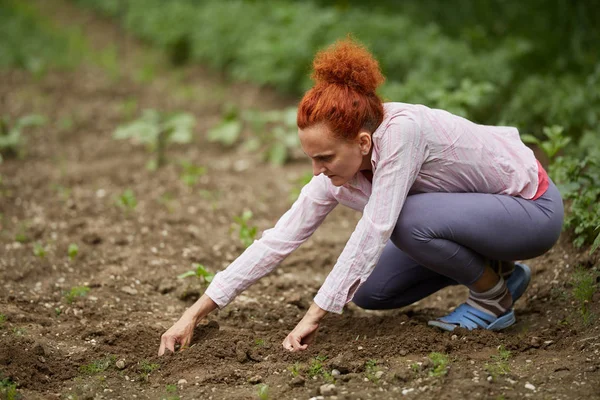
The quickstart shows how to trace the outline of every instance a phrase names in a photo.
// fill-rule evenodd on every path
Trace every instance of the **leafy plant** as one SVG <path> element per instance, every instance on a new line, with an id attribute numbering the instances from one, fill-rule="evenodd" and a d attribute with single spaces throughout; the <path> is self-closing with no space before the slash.
<path id="1" fill-rule="evenodd" d="M 435 352 L 431 352 L 428 357 L 431 361 L 433 365 L 432 369 L 428 372 L 430 376 L 439 377 L 447 374 L 450 361 L 447 355 L 441 353 Z"/>
<path id="2" fill-rule="evenodd" d="M 539 146 L 550 160 L 553 160 L 559 152 L 563 149 L 571 142 L 572 138 L 564 135 L 564 127 L 555 125 L 550 127 L 543 127 L 543 133 L 546 138 L 545 140 L 541 140 L 530 134 L 525 134 L 521 135 L 521 140 L 525 143 L 535 144 Z"/>
<path id="3" fill-rule="evenodd" d="M 137 205 L 137 200 L 134 193 L 131 189 L 126 189 L 122 194 L 117 197 L 116 204 L 125 211 L 129 211 L 135 209 Z"/>
<path id="4" fill-rule="evenodd" d="M 7 319 L 6 315 L 2 314 L 0 314 L 0 328 L 4 326 L 4 322 L 5 323 Z"/>
<path id="5" fill-rule="evenodd" d="M 9 379 L 5 377 L 5 379 L 0 380 L 0 393 L 3 399 L 10 400 L 16 400 L 21 398 L 17 390 L 17 385 Z"/>
<path id="6" fill-rule="evenodd" d="M 269 389 L 268 385 L 264 384 L 260 384 L 258 390 L 258 399 L 261 400 L 268 400 L 269 398 Z"/>
<path id="7" fill-rule="evenodd" d="M 215 274 L 208 271 L 204 265 L 197 263 L 193 263 L 192 266 L 194 269 L 186 272 L 177 276 L 178 279 L 183 279 L 194 276 L 200 278 L 204 283 L 208 283 L 212 282 L 213 278 L 214 278 Z"/>
<path id="8" fill-rule="evenodd" d="M 155 158 L 148 163 L 147 167 L 152 170 L 162 167 L 166 162 L 166 148 L 168 144 L 174 143 L 187 144 L 192 142 L 193 136 L 193 129 L 195 125 L 195 119 L 192 115 L 187 113 L 165 114 L 152 109 L 147 109 L 142 112 L 141 117 L 136 120 L 117 128 L 112 136 L 116 139 L 123 140 L 129 140 L 135 144 L 145 145 L 150 153 L 155 153 Z"/>
<path id="9" fill-rule="evenodd" d="M 220 123 L 207 132 L 207 139 L 212 142 L 217 142 L 226 147 L 230 147 L 234 145 L 240 136 L 243 126 L 243 124 L 240 118 L 238 109 L 233 104 L 227 104 Z"/>
<path id="10" fill-rule="evenodd" d="M 79 252 L 79 248 L 77 244 L 73 243 L 69 244 L 69 245 L 67 253 L 68 253 L 68 257 L 72 260 L 77 256 Z"/>
<path id="11" fill-rule="evenodd" d="M 102 359 L 93 361 L 88 364 L 79 367 L 79 372 L 90 375 L 95 374 L 106 371 L 109 368 L 114 365 L 116 360 L 116 356 L 110 355 Z"/>
<path id="12" fill-rule="evenodd" d="M 181 179 L 186 185 L 190 186 L 194 186 L 198 181 L 200 177 L 206 173 L 206 168 L 202 166 L 197 166 L 188 161 L 183 160 L 181 164 L 183 171 L 181 175 Z"/>
<path id="13" fill-rule="evenodd" d="M 329 357 L 325 356 L 323 356 L 319 355 L 314 357 L 308 367 L 307 371 L 308 377 L 312 378 L 316 376 L 322 375 L 326 372 L 323 366 L 323 362 Z"/>
<path id="14" fill-rule="evenodd" d="M 140 372 L 141 377 L 145 380 L 148 380 L 149 375 L 153 372 L 160 368 L 160 364 L 154 363 L 152 363 L 146 360 L 141 360 L 138 365 L 138 369 Z"/>
<path id="15" fill-rule="evenodd" d="M 86 286 L 77 286 L 72 288 L 71 288 L 69 292 L 66 293 L 65 298 L 67 302 L 67 303 L 71 303 L 77 299 L 77 298 L 86 297 L 90 290 L 90 288 Z"/>
<path id="16" fill-rule="evenodd" d="M 377 366 L 377 360 L 373 359 L 370 359 L 366 361 L 365 366 L 365 371 L 367 379 L 374 383 L 377 383 L 379 379 L 377 376 L 377 371 L 378 373 L 379 369 Z"/>
<path id="17" fill-rule="evenodd" d="M 491 355 L 491 362 L 486 362 L 484 369 L 495 379 L 499 376 L 506 375 L 510 373 L 510 367 L 508 363 L 511 356 L 511 352 L 502 345 L 498 347 L 498 355 Z"/>
<path id="18" fill-rule="evenodd" d="M 234 216 L 234 225 L 237 226 L 239 237 L 240 240 L 245 247 L 249 247 L 254 241 L 257 233 L 257 226 L 249 226 L 248 221 L 253 217 L 253 213 L 249 210 L 245 210 L 241 216 Z"/>
<path id="19" fill-rule="evenodd" d="M 38 242 L 36 242 L 33 247 L 33 251 L 34 255 L 40 258 L 45 258 L 48 252 L 46 247 L 40 243 Z"/>
<path id="20" fill-rule="evenodd" d="M 299 362 L 295 362 L 293 365 L 289 366 L 288 365 L 288 370 L 289 370 L 293 377 L 295 377 L 299 376 L 302 370 L 302 366 Z"/>
<path id="21" fill-rule="evenodd" d="M 16 120 L 13 124 L 8 116 L 4 116 L 0 118 L 0 163 L 2 163 L 4 157 L 15 156 L 21 158 L 24 154 L 24 150 L 26 143 L 26 139 L 22 136 L 22 132 L 26 127 L 39 126 L 45 125 L 46 120 L 44 116 L 31 114 L 22 117 Z"/>

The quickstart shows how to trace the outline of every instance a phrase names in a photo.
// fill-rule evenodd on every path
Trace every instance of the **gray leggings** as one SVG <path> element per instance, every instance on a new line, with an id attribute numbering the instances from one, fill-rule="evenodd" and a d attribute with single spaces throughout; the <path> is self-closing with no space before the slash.
<path id="1" fill-rule="evenodd" d="M 550 182 L 550 186 L 544 195 L 536 200 L 528 200 L 514 196 L 473 193 L 427 193 L 408 196 L 390 240 L 373 272 L 356 293 L 353 302 L 364 309 L 389 309 L 403 307 L 428 296 L 446 286 L 460 284 L 469 286 L 483 274 L 486 259 L 512 261 L 537 257 L 549 250 L 555 243 L 560 235 L 564 214 L 562 199 L 554 183 Z"/>

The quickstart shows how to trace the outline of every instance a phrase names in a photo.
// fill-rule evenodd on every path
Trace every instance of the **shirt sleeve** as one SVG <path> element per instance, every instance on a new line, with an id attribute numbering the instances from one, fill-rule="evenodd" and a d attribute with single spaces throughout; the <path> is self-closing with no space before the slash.
<path id="1" fill-rule="evenodd" d="M 320 175 L 313 178 L 301 191 L 299 197 L 292 206 L 279 220 L 274 227 L 264 232 L 261 238 L 248 247 L 245 251 L 222 272 L 217 273 L 205 293 L 221 308 L 227 305 L 239 294 L 258 280 L 272 271 L 282 261 L 312 235 L 325 218 L 337 205 L 337 201 L 329 191 L 325 176 Z"/>
<path id="2" fill-rule="evenodd" d="M 360 220 L 332 270 L 314 299 L 315 303 L 322 309 L 336 313 L 341 313 L 345 304 L 351 300 L 355 292 L 368 277 L 374 268 L 395 226 L 406 198 L 426 158 L 426 141 L 417 123 L 408 117 L 398 116 L 390 121 L 386 129 L 379 138 L 373 137 L 374 145 L 379 154 L 379 160 L 373 178 L 371 195 Z"/>

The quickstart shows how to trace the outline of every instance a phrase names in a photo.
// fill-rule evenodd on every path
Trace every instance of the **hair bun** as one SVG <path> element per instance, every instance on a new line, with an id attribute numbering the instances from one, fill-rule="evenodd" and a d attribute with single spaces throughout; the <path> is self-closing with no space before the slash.
<path id="1" fill-rule="evenodd" d="M 313 64 L 313 72 L 312 77 L 316 84 L 328 84 L 345 85 L 353 89 L 367 94 L 374 93 L 379 85 L 383 83 L 385 79 L 382 74 L 378 63 L 369 51 L 362 45 L 350 38 L 339 40 L 326 49 L 319 52 L 315 57 Z"/>

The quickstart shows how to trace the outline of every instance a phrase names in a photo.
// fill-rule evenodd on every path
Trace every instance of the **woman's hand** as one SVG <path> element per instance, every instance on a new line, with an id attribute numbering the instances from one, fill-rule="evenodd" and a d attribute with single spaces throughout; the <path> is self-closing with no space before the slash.
<path id="1" fill-rule="evenodd" d="M 211 298 L 206 295 L 202 295 L 194 305 L 187 309 L 179 320 L 168 330 L 162 335 L 158 355 L 161 356 L 168 350 L 175 353 L 175 344 L 179 343 L 183 347 L 189 345 L 192 339 L 194 330 L 199 321 L 219 306 Z"/>
<path id="2" fill-rule="evenodd" d="M 186 347 L 191 342 L 196 324 L 196 319 L 188 315 L 184 314 L 174 325 L 161 336 L 161 342 L 158 354 L 161 357 L 165 352 L 165 350 L 170 350 L 171 352 L 175 352 L 175 346 L 178 342 L 181 346 L 181 348 Z"/>
<path id="3" fill-rule="evenodd" d="M 321 319 L 328 313 L 313 303 L 303 318 L 292 331 L 288 335 L 285 339 L 282 344 L 284 348 L 292 352 L 304 350 L 313 342 Z"/>

